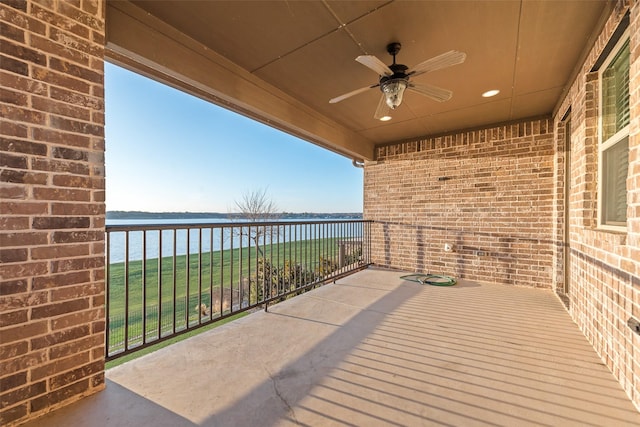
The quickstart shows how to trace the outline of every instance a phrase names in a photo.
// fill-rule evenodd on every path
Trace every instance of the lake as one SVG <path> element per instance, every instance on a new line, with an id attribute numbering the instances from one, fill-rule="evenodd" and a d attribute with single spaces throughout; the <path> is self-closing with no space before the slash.
<path id="1" fill-rule="evenodd" d="M 211 227 L 206 227 L 193 229 L 132 231 L 128 231 L 128 261 L 141 260 L 144 250 L 147 259 L 177 255 L 194 254 L 205 252 L 223 250 L 248 246 L 247 227 L 242 227 L 242 220 L 234 220 L 234 230 Z M 342 236 L 347 237 L 361 237 L 363 232 L 360 224 L 340 226 L 328 224 L 321 225 L 295 224 L 288 224 L 281 227 L 267 227 L 264 234 L 273 236 L 273 243 Z M 110 219 L 106 221 L 107 226 L 128 225 L 156 225 L 213 224 L 230 223 L 230 220 L 218 218 L 211 219 L 201 218 L 193 219 L 185 218 L 181 219 Z M 122 262 L 127 259 L 126 242 L 126 231 L 110 231 L 108 238 L 110 263 Z M 285 223 L 308 222 L 308 218 L 280 220 Z M 339 217 L 324 220 L 339 221 Z M 314 222 L 323 220 L 314 218 Z M 241 237 L 240 229 L 244 229 Z M 143 250 L 143 240 L 146 246 Z M 358 221 L 351 219 L 346 219 L 350 221 Z M 162 244 L 160 249 L 160 239 Z M 252 241 L 252 246 L 256 244 Z"/>

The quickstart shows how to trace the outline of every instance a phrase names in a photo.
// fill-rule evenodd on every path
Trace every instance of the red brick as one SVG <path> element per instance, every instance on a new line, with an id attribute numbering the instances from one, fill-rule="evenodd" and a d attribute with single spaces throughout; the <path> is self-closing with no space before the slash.
<path id="1" fill-rule="evenodd" d="M 29 65 L 25 62 L 4 55 L 0 55 L 0 69 L 6 70 L 10 72 L 25 76 L 28 76 L 29 70 Z"/>
<path id="2" fill-rule="evenodd" d="M 91 193 L 89 190 L 79 189 L 51 188 L 47 187 L 36 187 L 33 191 L 35 199 L 39 200 L 60 201 L 76 201 L 87 202 L 91 200 Z"/>
<path id="3" fill-rule="evenodd" d="M 97 241 L 104 240 L 104 232 L 100 231 L 53 231 L 52 243 L 83 243 L 93 241 Z"/>
<path id="4" fill-rule="evenodd" d="M 92 308 L 92 309 L 80 312 L 73 313 L 56 318 L 51 320 L 51 326 L 52 330 L 57 330 L 92 322 L 104 318 L 105 314 L 104 308 Z"/>
<path id="5" fill-rule="evenodd" d="M 0 345 L 0 372 L 5 373 L 11 373 L 28 368 L 31 365 L 28 359 L 22 359 L 18 360 L 23 364 L 16 363 L 15 359 L 10 362 L 10 359 L 26 354 L 29 349 L 28 341 L 21 341 L 8 344 L 4 344 Z M 35 354 L 36 358 L 38 361 L 42 358 L 44 361 L 44 355 Z"/>
<path id="6" fill-rule="evenodd" d="M 44 247 L 31 248 L 31 259 L 36 260 L 46 259 L 51 260 L 63 258 L 85 256 L 90 255 L 90 245 L 86 244 L 82 245 L 79 244 L 75 245 L 52 245 Z"/>
<path id="7" fill-rule="evenodd" d="M 97 361 L 73 370 L 56 376 L 49 379 L 49 385 L 51 390 L 55 390 L 91 376 L 104 370 L 104 362 Z"/>
<path id="8" fill-rule="evenodd" d="M 43 394 L 47 391 L 46 382 L 44 381 L 40 381 L 12 391 L 6 393 L 0 396 L 0 401 L 2 401 L 3 405 L 9 406 L 13 405 L 22 401 L 28 400 L 36 396 Z"/>
<path id="9" fill-rule="evenodd" d="M 5 153 L 0 153 L 0 166 L 4 168 L 23 169 L 28 169 L 28 164 L 27 157 L 19 155 L 13 155 Z"/>
<path id="10" fill-rule="evenodd" d="M 27 371 L 22 371 L 24 372 L 19 372 L 9 376 L 3 377 L 0 381 L 0 394 L 12 389 L 14 389 L 23 385 L 27 383 Z"/>
<path id="11" fill-rule="evenodd" d="M 23 61 L 34 63 L 40 65 L 47 65 L 47 60 L 46 55 L 33 49 L 20 45 L 14 43 L 10 41 L 3 41 L 0 45 L 0 52 L 10 57 L 17 58 Z"/>
<path id="12" fill-rule="evenodd" d="M 78 150 L 69 148 L 59 147 L 54 147 L 52 150 L 52 155 L 54 158 L 85 162 L 88 161 L 88 152 L 86 151 Z"/>
<path id="13" fill-rule="evenodd" d="M 94 30 L 99 31 L 104 31 L 104 21 L 95 17 L 95 15 L 86 13 L 74 7 L 67 3 L 58 3 L 58 11 L 71 19 L 75 22 L 81 23 Z M 88 32 L 85 36 L 84 32 L 83 34 L 79 34 L 84 38 L 88 38 Z"/>
<path id="14" fill-rule="evenodd" d="M 27 10 L 27 4 L 26 0 L 4 0 L 3 3 L 5 5 L 13 8 L 22 12 L 26 12 Z"/>
<path id="15" fill-rule="evenodd" d="M 66 90 L 71 90 L 89 95 L 90 89 L 90 84 L 77 78 L 65 74 L 61 72 L 57 72 L 50 69 L 37 67 L 34 67 L 33 76 L 36 82 L 40 82 L 52 85 L 66 88 Z M 68 105 L 61 101 L 58 105 Z M 45 111 L 50 111 L 51 107 L 49 106 Z M 50 105 L 53 105 L 53 100 Z"/>
<path id="16" fill-rule="evenodd" d="M 54 274 L 46 276 L 33 278 L 33 284 L 32 286 L 34 290 L 39 290 L 71 285 L 90 282 L 91 278 L 90 271 L 86 270 L 82 271 L 59 274 Z"/>
<path id="17" fill-rule="evenodd" d="M 15 325 L 20 323 L 24 323 L 28 321 L 28 310 L 17 310 L 19 311 L 4 312 L 0 312 L 0 327 Z"/>
<path id="18" fill-rule="evenodd" d="M 99 268 L 104 268 L 104 256 L 93 256 L 95 257 L 90 257 L 75 259 L 60 260 L 56 260 L 51 262 L 51 267 L 52 273 L 83 270 Z"/>
<path id="19" fill-rule="evenodd" d="M 13 185 L 4 185 L 0 187 L 0 199 L 26 199 L 28 195 L 25 186 Z"/>
<path id="20" fill-rule="evenodd" d="M 88 228 L 90 224 L 90 221 L 88 217 L 62 217 L 48 216 L 46 217 L 37 217 L 33 218 L 32 228 L 37 229 L 57 229 L 55 230 L 73 228 Z"/>
<path id="21" fill-rule="evenodd" d="M 20 43 L 25 43 L 25 31 L 21 28 L 10 25 L 4 22 L 0 22 L 0 32 L 3 36 Z"/>
<path id="22" fill-rule="evenodd" d="M 17 249 L 0 249 L 0 263 L 9 263 L 22 262 L 27 261 L 28 257 L 28 250 L 23 248 Z"/>
<path id="23" fill-rule="evenodd" d="M 23 404 L 5 409 L 0 409 L 0 425 L 10 425 L 10 424 L 26 417 L 28 410 L 28 403 Z"/>
<path id="24" fill-rule="evenodd" d="M 104 287 L 99 284 L 94 282 L 95 283 L 80 285 L 69 286 L 59 289 L 53 289 L 51 292 L 51 300 L 52 302 L 83 297 L 89 297 L 97 295 L 104 291 Z"/>
<path id="25" fill-rule="evenodd" d="M 28 102 L 28 98 L 27 94 L 10 90 L 7 88 L 3 88 L 0 91 L 0 102 L 8 103 L 9 104 L 13 104 L 17 106 L 26 106 Z"/>
<path id="26" fill-rule="evenodd" d="M 53 128 L 71 132 L 79 133 L 85 135 L 104 136 L 104 130 L 103 126 L 93 124 L 65 118 L 56 116 L 52 116 L 50 119 L 50 124 Z"/>
<path id="27" fill-rule="evenodd" d="M 53 69 L 68 75 L 76 77 L 84 81 L 96 83 L 102 83 L 103 79 L 101 74 L 86 68 L 55 57 L 50 57 L 49 66 Z"/>
<path id="28" fill-rule="evenodd" d="M 52 181 L 53 185 L 65 187 L 80 188 L 100 188 L 99 186 L 103 183 L 102 179 L 98 180 L 85 176 L 54 175 Z"/>
<path id="29" fill-rule="evenodd" d="M 34 158 L 32 161 L 32 169 L 37 170 L 41 170 L 55 172 L 61 172 L 80 175 L 89 175 L 90 169 L 86 163 L 62 160 L 42 159 Z"/>
<path id="30" fill-rule="evenodd" d="M 14 139 L 0 137 L 0 150 L 8 152 L 28 154 L 44 156 L 48 155 L 47 154 L 47 146 L 43 144 L 36 143 Z"/>
<path id="31" fill-rule="evenodd" d="M 6 119 L 14 120 L 20 122 L 25 122 L 25 123 L 42 125 L 46 123 L 46 116 L 44 113 L 37 111 L 6 104 L 0 104 L 0 114 Z M 0 63 L 4 61 L 4 58 L 0 59 Z"/>
<path id="32" fill-rule="evenodd" d="M 55 55 L 78 64 L 87 65 L 90 63 L 90 56 L 83 52 L 66 47 L 64 42 L 57 40 L 32 34 L 30 38 L 31 46 L 36 49 L 50 53 L 51 55 Z M 61 75 L 62 73 L 52 71 L 52 74 Z M 51 37 L 54 37 L 53 27 L 51 27 L 52 34 Z M 75 79 L 76 81 L 80 81 L 79 79 Z M 67 86 L 62 84 L 59 86 Z M 42 74 L 37 77 L 40 78 Z"/>
<path id="33" fill-rule="evenodd" d="M 50 94 L 51 98 L 67 103 L 98 110 L 103 110 L 104 103 L 103 99 L 93 96 L 85 95 L 59 87 L 51 87 Z"/>
<path id="34" fill-rule="evenodd" d="M 14 294 L 18 293 L 22 293 L 27 291 L 28 284 L 26 279 L 21 279 L 23 280 L 5 281 L 0 282 L 0 296 L 5 296 Z"/>
<path id="35" fill-rule="evenodd" d="M 36 4 L 32 4 L 31 15 L 38 19 L 58 28 L 62 28 L 84 38 L 88 38 L 89 34 L 89 29 L 83 25 L 66 16 L 45 9 Z"/>
<path id="36" fill-rule="evenodd" d="M 48 273 L 48 264 L 45 262 L 24 262 L 26 263 L 12 264 L 0 264 L 0 276 L 5 280 L 15 279 L 25 277 L 31 277 Z"/>
<path id="37" fill-rule="evenodd" d="M 0 202 L 0 210 L 3 214 L 8 215 L 22 215 L 39 214 L 43 214 L 48 212 L 48 207 L 47 203 L 37 202 L 39 203 L 27 202 Z M 6 242 L 4 246 L 8 246 Z"/>
<path id="38" fill-rule="evenodd" d="M 31 370 L 31 381 L 37 381 L 50 376 L 58 374 L 88 363 L 89 361 L 89 352 L 84 352 L 62 359 L 58 359 L 50 363 L 43 364 L 40 366 L 36 367 Z"/>
<path id="39" fill-rule="evenodd" d="M 102 372 L 92 377 L 90 382 L 92 387 L 95 388 L 100 388 L 100 389 L 104 388 L 105 381 L 105 377 L 104 372 Z M 104 354 L 104 353 L 105 352 L 101 353 Z"/>
<path id="40" fill-rule="evenodd" d="M 46 333 L 48 328 L 46 320 L 42 321 L 19 325 L 11 327 L 3 328 L 2 333 L 2 338 L 3 344 L 13 343 L 12 342 L 26 339 Z"/>
<path id="41" fill-rule="evenodd" d="M 82 107 L 74 106 L 60 102 L 45 98 L 37 97 L 32 97 L 32 108 L 45 112 L 68 117 L 80 120 L 84 120 L 87 121 L 91 119 L 90 110 Z"/>
<path id="42" fill-rule="evenodd" d="M 41 306 L 33 307 L 31 313 L 31 319 L 38 319 L 49 318 L 63 314 L 83 310 L 89 308 L 89 303 L 87 299 L 78 299 L 76 300 L 65 301 Z"/>
<path id="43" fill-rule="evenodd" d="M 29 217 L 25 216 L 5 216 L 0 218 L 0 230 L 9 231 L 23 230 L 29 228 Z"/>
<path id="44" fill-rule="evenodd" d="M 12 233 L 2 233 L 2 241 L 4 247 L 18 247 L 48 244 L 48 233 L 44 232 L 14 232 Z"/>
<path id="45" fill-rule="evenodd" d="M 20 13 L 7 13 L 3 15 L 3 19 L 12 24 L 33 33 L 42 34 L 46 34 L 46 25 L 42 22 L 28 15 Z M 11 0 L 10 3 L 26 3 L 19 0 Z M 7 3 L 7 1 L 3 1 L 0 5 L 0 11 L 2 11 L 2 5 Z"/>
<path id="46" fill-rule="evenodd" d="M 104 214 L 104 207 L 94 203 L 52 203 L 51 208 L 51 214 L 56 215 L 87 215 L 91 216 Z"/>
<path id="47" fill-rule="evenodd" d="M 89 380 L 87 379 L 72 384 L 68 386 L 49 393 L 46 395 L 35 399 L 30 402 L 30 408 L 32 412 L 38 412 L 50 406 L 55 405 L 82 393 L 86 391 L 89 387 Z"/>
<path id="48" fill-rule="evenodd" d="M 49 348 L 49 359 L 53 360 L 65 357 L 82 352 L 84 352 L 101 346 L 104 342 L 104 336 L 100 335 L 91 335 L 84 338 L 57 346 Z"/>
<path id="49" fill-rule="evenodd" d="M 0 172 L 0 182 L 14 183 L 43 185 L 47 183 L 48 175 L 41 173 L 37 173 L 20 170 L 5 169 Z"/>
<path id="50" fill-rule="evenodd" d="M 97 321 L 92 324 L 92 334 L 96 334 L 104 332 L 106 329 L 106 322 L 104 321 Z"/>
<path id="51" fill-rule="evenodd" d="M 72 33 L 53 27 L 50 30 L 50 39 L 63 47 L 65 51 L 72 49 L 76 51 L 84 57 L 88 58 L 92 56 L 100 58 L 104 57 L 104 43 L 94 43 L 84 38 L 79 37 Z M 89 61 L 82 61 L 81 64 L 88 65 Z M 57 55 L 65 58 L 66 58 L 64 55 Z M 72 60 L 74 58 L 67 58 Z"/>
<path id="52" fill-rule="evenodd" d="M 23 124 L 10 121 L 0 119 L 0 135 L 3 135 L 7 137 L 27 138 L 28 126 Z"/>
<path id="53" fill-rule="evenodd" d="M 36 350 L 44 348 L 49 348 L 65 342 L 71 341 L 86 337 L 90 334 L 90 330 L 89 325 L 83 325 L 48 334 L 44 336 L 31 339 L 31 349 Z"/>

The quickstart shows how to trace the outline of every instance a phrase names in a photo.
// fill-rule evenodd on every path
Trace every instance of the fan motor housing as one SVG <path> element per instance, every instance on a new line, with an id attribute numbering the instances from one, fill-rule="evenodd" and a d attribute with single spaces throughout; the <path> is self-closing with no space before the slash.
<path id="1" fill-rule="evenodd" d="M 406 72 L 408 69 L 408 67 L 402 64 L 394 64 L 389 65 L 389 67 L 394 73 L 390 76 L 381 76 L 379 83 L 381 85 L 386 82 L 390 80 L 402 79 L 408 81 L 409 78 Z"/>

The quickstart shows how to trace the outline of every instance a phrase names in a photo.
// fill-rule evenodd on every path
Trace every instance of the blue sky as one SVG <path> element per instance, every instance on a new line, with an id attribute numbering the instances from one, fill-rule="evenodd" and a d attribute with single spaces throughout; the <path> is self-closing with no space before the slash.
<path id="1" fill-rule="evenodd" d="M 186 212 L 230 212 L 243 193 L 265 188 L 282 212 L 362 212 L 363 171 L 351 165 L 351 160 L 322 148 L 111 64 L 105 64 L 106 129 L 106 210 L 130 210 Z"/>

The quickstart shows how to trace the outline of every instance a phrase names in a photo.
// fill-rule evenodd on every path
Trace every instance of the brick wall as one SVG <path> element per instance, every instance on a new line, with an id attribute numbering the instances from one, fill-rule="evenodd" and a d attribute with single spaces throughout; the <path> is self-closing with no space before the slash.
<path id="1" fill-rule="evenodd" d="M 450 274 L 460 278 L 500 283 L 554 288 L 561 295 L 565 290 L 565 247 L 568 243 L 568 293 L 562 299 L 568 302 L 570 314 L 640 410 L 640 337 L 626 325 L 630 317 L 640 318 L 640 2 L 620 0 L 587 57 L 564 99 L 560 100 L 554 117 L 424 139 L 377 148 L 377 161 L 365 165 L 365 218 L 377 220 L 373 235 L 373 258 L 377 264 L 408 270 Z M 598 148 L 598 75 L 592 69 L 624 16 L 629 10 L 631 42 L 631 112 L 628 190 L 628 220 L 626 233 L 599 230 L 597 222 Z M 565 128 L 569 116 L 571 152 L 565 153 Z M 565 198 L 568 206 L 569 241 L 565 239 Z M 444 243 L 454 243 L 455 251 L 449 254 L 443 250 Z M 570 171 L 570 186 L 565 186 L 566 170 Z"/>
<path id="2" fill-rule="evenodd" d="M 9 425 L 26 420 L 104 388 L 104 139 L 103 67 L 104 35 L 104 5 L 102 0 L 47 0 L 35 1 L 2 0 L 0 7 L 0 194 L 0 425 Z"/>
<path id="3" fill-rule="evenodd" d="M 549 117 L 466 132 L 408 142 L 377 148 L 377 162 L 367 162 L 365 169 L 365 218 L 375 220 L 372 245 L 373 259 L 376 264 L 413 271 L 449 274 L 459 278 L 528 286 L 552 287 L 554 242 L 552 213 L 554 205 L 554 127 Z M 445 242 L 454 245 L 454 252 L 444 252 Z"/>
<path id="4" fill-rule="evenodd" d="M 635 1 L 630 9 L 627 1 L 619 1 L 576 78 L 558 109 L 558 116 L 571 109 L 571 184 L 569 198 L 570 226 L 570 290 L 568 295 L 570 302 L 570 313 L 603 360 L 617 378 L 636 406 L 640 409 L 640 336 L 632 332 L 626 323 L 631 316 L 640 319 L 640 86 L 640 4 Z M 597 228 L 598 136 L 598 73 L 591 71 L 624 16 L 630 10 L 631 58 L 630 89 L 631 101 L 631 118 L 628 188 L 628 219 L 626 232 L 605 231 Z"/>

